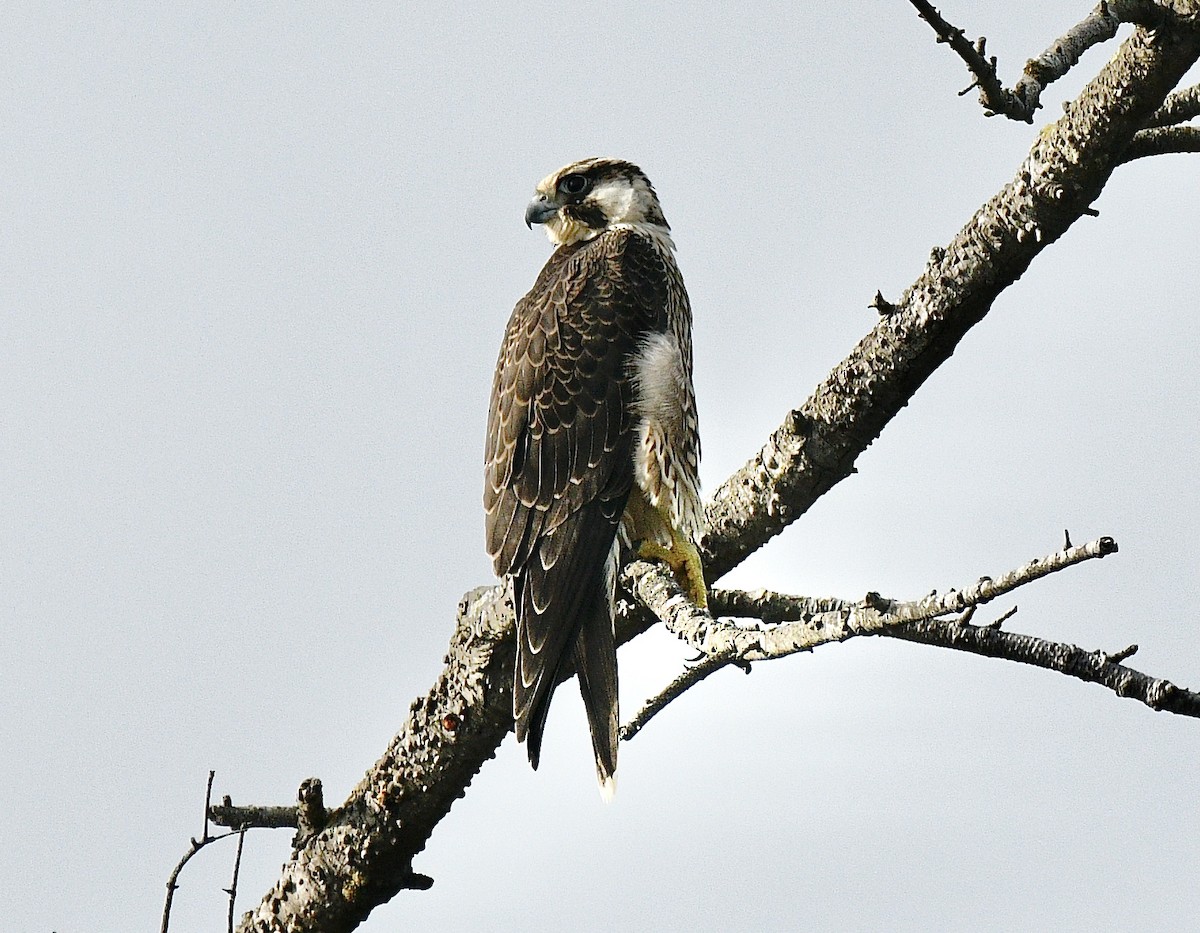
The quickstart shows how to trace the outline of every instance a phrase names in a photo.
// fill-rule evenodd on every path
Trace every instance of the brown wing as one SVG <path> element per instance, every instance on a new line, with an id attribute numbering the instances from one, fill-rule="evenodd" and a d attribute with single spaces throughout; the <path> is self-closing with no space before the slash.
<path id="1" fill-rule="evenodd" d="M 591 675 L 582 680 L 597 752 L 615 766 L 615 674 L 605 566 L 633 480 L 631 392 L 627 363 L 646 333 L 665 327 L 666 275 L 661 259 L 643 236 L 626 230 L 609 232 L 588 243 L 556 250 L 531 290 L 516 306 L 507 328 L 494 380 L 486 449 L 485 509 L 487 546 L 497 574 L 513 576 L 518 622 L 518 655 L 513 697 L 518 739 L 529 739 L 529 756 L 536 766 L 542 728 L 553 689 L 578 652 Z"/>

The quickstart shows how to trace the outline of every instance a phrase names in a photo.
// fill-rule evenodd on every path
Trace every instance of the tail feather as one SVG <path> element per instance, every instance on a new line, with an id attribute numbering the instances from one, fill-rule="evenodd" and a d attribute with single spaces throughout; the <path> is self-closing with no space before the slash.
<path id="1" fill-rule="evenodd" d="M 548 709 L 556 686 L 573 671 L 577 672 L 591 730 L 598 777 L 603 786 L 611 786 L 617 755 L 617 672 L 611 612 L 612 585 L 611 555 L 616 534 L 616 519 L 609 517 L 605 502 L 590 503 L 542 539 L 527 564 L 514 573 L 514 596 L 517 618 L 517 655 L 514 676 L 514 714 L 518 741 L 525 741 L 531 766 L 537 769 Z"/>
<path id="2" fill-rule="evenodd" d="M 525 742 L 529 763 L 534 770 L 538 769 L 543 736 L 551 700 L 556 687 L 566 676 L 561 662 L 557 669 L 546 678 L 544 687 L 539 684 L 523 708 L 516 716 L 516 734 L 518 742 Z M 516 676 L 521 678 L 519 665 Z"/>
<path id="3" fill-rule="evenodd" d="M 617 762 L 618 728 L 619 719 L 615 639 L 607 598 L 588 619 L 584 621 L 574 643 L 574 656 L 580 690 L 588 718 L 595 757 L 598 780 L 603 788 L 615 777 Z"/>

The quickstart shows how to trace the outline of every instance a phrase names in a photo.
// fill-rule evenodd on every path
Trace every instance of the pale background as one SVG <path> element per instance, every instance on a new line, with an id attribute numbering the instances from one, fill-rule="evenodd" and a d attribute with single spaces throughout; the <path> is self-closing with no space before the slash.
<path id="1" fill-rule="evenodd" d="M 875 289 L 894 299 L 985 198 L 1011 177 L 1037 130 L 1116 47 L 1090 52 L 1032 126 L 982 118 L 962 65 L 902 0 L 657 12 L 641 4 L 465 6 L 428 14 L 400 4 L 6 4 L 1 31 L 0 213 L 0 730 L 6 796 L 0 815 L 0 911 L 5 929 L 35 933 L 156 930 L 167 874 L 200 827 L 205 774 L 239 803 L 289 803 L 303 777 L 321 776 L 331 805 L 344 798 L 436 676 L 461 593 L 492 578 L 482 547 L 481 458 L 490 375 L 505 320 L 550 251 L 521 221 L 535 181 L 578 156 L 613 154 L 641 164 L 660 192 L 692 298 L 707 489 L 716 488 L 872 325 Z M 1054 673 L 874 638 L 712 679 L 623 748 L 620 795 L 610 808 L 597 798 L 582 709 L 573 686 L 559 693 L 538 774 L 508 740 L 414 863 L 437 883 L 378 909 L 363 930 L 1108 930 L 1186 927 L 1200 915 L 1197 726 Z M 1137 641 L 1136 667 L 1199 687 L 1196 307 L 1200 156 L 1172 156 L 1121 168 L 1088 218 L 1039 258 L 831 495 L 725 582 L 818 594 L 915 596 L 1002 571 L 1073 540 L 1113 535 L 1122 552 L 1021 591 L 1011 627 L 1110 651 Z M 945 6 L 970 35 L 985 34 L 1007 80 L 1092 3 Z M 176 933 L 223 929 L 233 844 L 224 842 L 194 859 L 176 899 Z M 624 712 L 676 673 L 686 652 L 656 633 L 621 653 Z M 287 830 L 248 837 L 238 912 L 257 902 L 288 852 Z"/>

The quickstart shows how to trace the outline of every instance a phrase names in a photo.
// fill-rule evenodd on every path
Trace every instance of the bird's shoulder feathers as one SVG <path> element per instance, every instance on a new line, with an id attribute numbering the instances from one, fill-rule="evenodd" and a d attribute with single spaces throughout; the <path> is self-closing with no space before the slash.
<path id="1" fill-rule="evenodd" d="M 632 481 L 631 442 L 633 419 L 629 361 L 646 335 L 666 328 L 667 294 L 670 287 L 669 254 L 646 233 L 633 228 L 616 228 L 591 240 L 558 248 L 543 268 L 533 288 L 518 302 L 509 321 L 495 373 L 487 437 L 485 499 L 488 550 L 499 575 L 513 572 L 528 560 L 536 541 L 586 504 L 597 499 L 612 505 L 602 510 L 616 526 Z"/>

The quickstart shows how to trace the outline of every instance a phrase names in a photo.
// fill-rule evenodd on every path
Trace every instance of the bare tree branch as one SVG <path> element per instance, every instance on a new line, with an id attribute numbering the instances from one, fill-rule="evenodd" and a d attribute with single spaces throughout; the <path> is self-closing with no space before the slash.
<path id="1" fill-rule="evenodd" d="M 234 806 L 228 796 L 224 797 L 222 804 L 209 807 L 208 812 L 213 823 L 234 828 L 294 828 L 293 849 L 299 849 L 328 822 L 334 811 L 324 808 L 322 782 L 316 778 L 307 778 L 299 786 L 297 806 Z"/>
<path id="2" fill-rule="evenodd" d="M 1121 20 L 1101 6 L 1048 48 L 1039 58 L 1028 61 L 1022 77 L 1014 89 L 1006 89 L 998 78 L 996 57 L 986 58 L 986 39 L 982 37 L 973 43 L 966 39 L 964 31 L 951 25 L 927 0 L 909 0 L 936 32 L 940 42 L 948 43 L 966 64 L 975 79 L 972 85 L 980 87 L 980 102 L 984 107 L 986 116 L 1003 115 L 1010 119 L 1032 123 L 1036 110 L 1040 108 L 1040 96 L 1045 87 L 1065 74 L 1091 46 L 1114 38 Z"/>
<path id="3" fill-rule="evenodd" d="M 1133 136 L 1200 55 L 1200 39 L 1188 31 L 1136 31 L 1085 90 L 1064 117 L 1041 134 L 1013 180 L 980 209 L 943 252 L 935 254 L 918 280 L 803 405 L 776 430 L 760 453 L 718 489 L 707 511 L 708 528 L 702 547 L 709 579 L 716 580 L 802 514 L 823 494 L 852 472 L 854 461 L 990 308 L 996 297 L 1026 270 L 1034 257 L 1089 209 Z M 431 880 L 412 872 L 412 861 L 443 816 L 511 729 L 513 641 L 511 600 L 503 587 L 476 589 L 464 597 L 442 674 L 428 694 L 415 701 L 399 735 L 323 828 L 296 852 L 260 904 L 241 919 L 241 930 L 339 933 L 353 929 L 372 909 L 405 888 L 427 887 Z M 650 620 L 635 615 L 623 621 L 623 638 L 644 628 Z"/>
<path id="4" fill-rule="evenodd" d="M 222 805 L 213 805 L 209 811 L 212 821 L 219 825 L 228 827 L 267 828 L 298 828 L 298 808 L 294 806 L 233 806 L 227 797 Z"/>
<path id="5" fill-rule="evenodd" d="M 1100 684 L 1122 696 L 1132 697 L 1156 709 L 1200 717 L 1200 695 L 1120 665 L 1137 650 L 1136 644 L 1111 655 L 1030 636 L 1000 632 L 999 625 L 1015 612 L 1015 607 L 995 621 L 978 627 L 969 623 L 975 609 L 1028 583 L 1083 562 L 1117 552 L 1112 538 L 1102 538 L 1080 547 L 1069 547 L 1015 569 L 994 580 L 986 576 L 971 586 L 906 602 L 893 601 L 872 593 L 858 603 L 821 601 L 775 593 L 747 594 L 720 590 L 723 604 L 713 597 L 709 605 L 722 614 L 731 607 L 761 620 L 760 611 L 774 621 L 763 624 L 740 624 L 732 620 L 714 620 L 690 604 L 675 578 L 662 565 L 639 562 L 626 568 L 628 584 L 669 629 L 699 650 L 713 652 L 701 662 L 686 670 L 647 703 L 622 730 L 622 739 L 631 739 L 660 711 L 695 685 L 731 663 L 770 660 L 862 635 L 881 635 L 1027 663 Z M 950 620 L 941 617 L 966 611 L 962 617 Z M 832 607 L 813 611 L 822 602 Z"/>
<path id="6" fill-rule="evenodd" d="M 709 593 L 709 608 L 714 615 L 757 619 L 767 622 L 778 622 L 806 620 L 823 613 L 835 613 L 847 610 L 853 601 L 830 597 L 795 596 L 764 589 L 751 591 L 714 588 Z"/>
<path id="7" fill-rule="evenodd" d="M 982 605 L 1027 583 L 1084 561 L 1100 558 L 1118 552 L 1117 544 L 1112 538 L 1103 537 L 1082 546 L 1067 545 L 1059 551 L 1008 572 L 997 579 L 983 577 L 975 584 L 962 590 L 953 589 L 941 594 L 936 593 L 912 602 L 896 603 L 872 593 L 860 603 L 837 599 L 793 596 L 766 590 L 748 591 L 714 589 L 710 595 L 710 609 L 718 615 L 757 619 L 768 623 L 826 621 L 863 609 L 865 604 L 874 611 L 883 611 L 902 620 L 928 618 L 962 611 L 972 606 Z"/>
<path id="8" fill-rule="evenodd" d="M 1145 125 L 1147 129 L 1184 123 L 1200 115 L 1200 83 L 1189 88 L 1173 93 L 1167 97 L 1162 107 L 1146 121 Z"/>
<path id="9" fill-rule="evenodd" d="M 976 86 L 980 87 L 980 103 L 985 107 L 985 116 L 1003 115 L 1009 119 L 1032 123 L 1044 89 L 1067 73 L 1091 47 L 1113 39 L 1122 23 L 1130 23 L 1152 28 L 1168 24 L 1184 27 L 1195 26 L 1195 14 L 1189 3 L 1162 4 L 1147 0 L 1110 0 L 1101 3 L 1087 16 L 1054 42 L 1036 58 L 1027 61 L 1022 76 L 1012 90 L 1005 88 L 998 77 L 996 56 L 986 57 L 986 39 L 982 37 L 973 43 L 966 39 L 964 30 L 953 26 L 926 0 L 909 0 L 938 35 L 938 41 L 947 43 L 963 60 L 974 77 L 973 83 L 962 94 Z"/>
<path id="10" fill-rule="evenodd" d="M 1142 130 L 1135 134 L 1121 161 L 1128 162 L 1138 159 L 1156 155 L 1200 152 L 1200 127 L 1192 126 L 1168 126 Z"/>
<path id="11" fill-rule="evenodd" d="M 1138 700 L 1153 709 L 1193 717 L 1200 717 L 1200 693 L 1179 687 L 1167 680 L 1155 678 L 1120 664 L 1137 649 L 1133 646 L 1111 655 L 1101 651 L 1087 651 L 1073 645 L 1051 641 L 1033 636 L 1007 632 L 987 626 L 963 625 L 952 621 L 929 619 L 910 623 L 883 633 L 889 637 L 960 650 L 989 657 L 1005 659 L 1056 671 L 1081 680 L 1101 685 L 1120 696 Z"/>
<path id="12" fill-rule="evenodd" d="M 926 20 L 938 35 L 938 41 L 947 43 L 963 59 L 974 78 L 973 83 L 960 93 L 964 94 L 977 85 L 980 89 L 980 102 L 984 107 L 986 116 L 1002 114 L 1011 119 L 1032 122 L 1035 105 L 1031 108 L 1015 94 L 1004 87 L 998 76 L 996 57 L 986 58 L 986 37 L 981 37 L 974 43 L 967 39 L 963 30 L 953 26 L 943 18 L 934 6 L 924 0 L 910 0 L 922 19 Z"/>
<path id="13" fill-rule="evenodd" d="M 657 695 L 646 702 L 634 717 L 627 723 L 621 727 L 619 735 L 622 741 L 628 741 L 638 734 L 645 725 L 668 705 L 683 693 L 724 667 L 737 663 L 731 654 L 705 658 L 685 670 Z M 745 664 L 742 669 L 749 674 L 749 665 Z"/>
<path id="14" fill-rule="evenodd" d="M 245 832 L 241 828 L 213 836 L 210 832 L 211 797 L 215 771 L 210 770 L 207 777 L 202 835 L 200 839 L 192 838 L 188 849 L 173 869 L 167 881 L 167 888 L 160 928 L 161 933 L 168 933 L 173 902 L 174 892 L 179 889 L 178 879 L 183 869 L 194 856 L 209 844 Z M 238 859 L 240 864 L 241 844 L 239 840 Z M 235 886 L 236 884 L 236 867 L 235 869 Z M 230 910 L 232 914 L 232 902 Z"/>
<path id="15" fill-rule="evenodd" d="M 1082 546 L 1066 548 L 1003 574 L 997 580 L 985 576 L 971 586 L 900 603 L 870 592 L 862 601 L 841 604 L 830 610 L 812 613 L 813 600 L 772 593 L 762 602 L 776 622 L 716 619 L 690 602 L 672 573 L 660 564 L 641 560 L 630 564 L 623 571 L 623 581 L 634 595 L 661 620 L 666 628 L 711 660 L 761 661 L 780 658 L 830 642 L 844 641 L 855 636 L 876 634 L 906 623 L 960 613 L 970 608 L 981 606 L 1024 585 L 1087 560 L 1102 558 L 1118 550 L 1112 538 L 1101 538 Z M 739 599 L 740 609 L 754 615 L 755 600 Z"/>
<path id="16" fill-rule="evenodd" d="M 225 890 L 229 897 L 227 920 L 227 927 L 228 933 L 234 933 L 235 910 L 238 880 L 247 827 L 243 826 L 238 832 L 238 844 L 230 887 Z"/>

